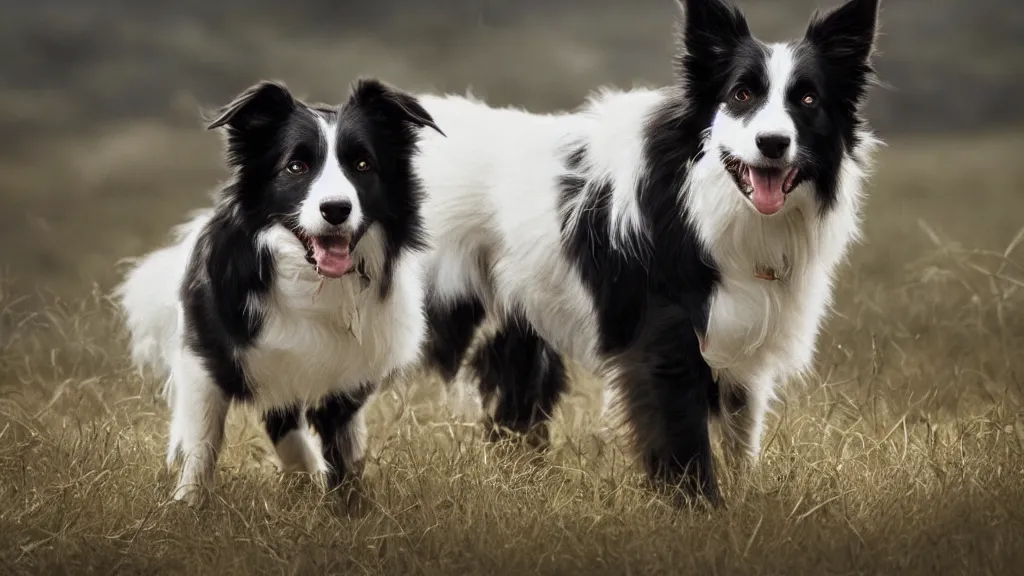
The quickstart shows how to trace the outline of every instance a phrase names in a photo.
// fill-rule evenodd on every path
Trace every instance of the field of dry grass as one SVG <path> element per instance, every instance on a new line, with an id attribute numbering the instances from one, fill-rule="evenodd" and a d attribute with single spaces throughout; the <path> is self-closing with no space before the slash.
<path id="1" fill-rule="evenodd" d="M 372 408 L 367 500 L 359 511 L 345 512 L 307 480 L 278 476 L 259 424 L 241 409 L 233 412 L 213 500 L 198 511 L 165 501 L 173 480 L 163 467 L 166 414 L 153 382 L 140 378 L 126 364 L 124 335 L 106 295 L 117 278 L 116 261 L 154 246 L 222 177 L 216 136 L 136 122 L 78 138 L 36 143 L 0 161 L 6 204 L 0 212 L 0 247 L 6 272 L 0 287 L 0 573 L 72 573 L 617 574 L 1011 574 L 1024 567 L 1024 251 L 1018 232 L 1024 225 L 1024 164 L 1019 161 L 1024 132 L 896 141 L 882 151 L 867 210 L 866 239 L 843 272 L 835 311 L 820 341 L 816 376 L 792 385 L 768 428 L 763 461 L 748 477 L 724 479 L 729 509 L 710 513 L 677 511 L 648 492 L 627 451 L 596 441 L 595 383 L 581 375 L 557 420 L 554 448 L 546 455 L 482 443 L 480 428 L 452 420 L 440 403 L 437 383 L 417 377 L 386 392 Z"/>

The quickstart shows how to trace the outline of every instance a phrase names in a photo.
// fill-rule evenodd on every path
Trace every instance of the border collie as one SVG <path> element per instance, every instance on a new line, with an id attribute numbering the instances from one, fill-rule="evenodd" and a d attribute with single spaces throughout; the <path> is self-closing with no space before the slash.
<path id="1" fill-rule="evenodd" d="M 339 108 L 309 105 L 294 98 L 283 84 L 262 81 L 236 97 L 207 127 L 226 132 L 227 162 L 235 175 L 217 194 L 215 206 L 179 228 L 176 243 L 143 257 L 117 290 L 131 332 L 133 360 L 167 378 L 166 392 L 171 409 L 168 465 L 181 460 L 180 478 L 173 497 L 194 503 L 212 480 L 230 401 L 247 402 L 262 411 L 267 431 L 285 470 L 327 473 L 328 488 L 361 473 L 365 439 L 362 408 L 383 379 L 418 360 L 425 335 L 423 253 L 426 244 L 421 213 L 422 189 L 411 168 L 421 127 L 439 128 L 414 98 L 372 79 L 355 83 L 347 102 Z"/>
<path id="2" fill-rule="evenodd" d="M 764 417 L 778 385 L 811 368 L 817 335 L 830 306 L 834 275 L 859 231 L 861 193 L 877 143 L 860 115 L 873 76 L 872 60 L 879 0 L 852 0 L 812 19 L 802 39 L 769 44 L 752 37 L 743 13 L 722 0 L 684 0 L 676 87 L 600 93 L 572 114 L 536 115 L 453 96 L 421 96 L 421 102 L 449 136 L 426 135 L 414 165 L 428 195 L 423 211 L 438 249 L 428 262 L 430 322 L 436 343 L 429 351 L 434 365 L 457 367 L 462 343 L 486 313 L 505 319 L 510 338 L 487 345 L 497 352 L 484 376 L 484 388 L 518 389 L 541 410 L 565 380 L 552 358 L 563 354 L 608 377 L 649 475 L 661 485 L 683 488 L 682 494 L 720 502 L 708 427 L 715 417 L 723 423 L 727 460 L 738 465 L 759 455 Z M 530 406 L 517 406 L 519 414 L 537 414 Z M 504 372 L 522 380 L 515 382 L 495 376 Z"/>

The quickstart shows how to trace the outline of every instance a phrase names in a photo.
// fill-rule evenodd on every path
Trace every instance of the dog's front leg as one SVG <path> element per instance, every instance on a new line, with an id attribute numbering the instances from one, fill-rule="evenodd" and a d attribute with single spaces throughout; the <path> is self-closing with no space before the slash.
<path id="1" fill-rule="evenodd" d="M 216 384 L 198 358 L 187 350 L 183 350 L 172 369 L 173 389 L 171 401 L 172 411 L 167 462 L 170 467 L 177 461 L 181 462 L 179 481 L 172 495 L 173 499 L 193 505 L 199 504 L 205 490 L 209 488 L 213 481 L 218 455 L 222 445 L 229 401 L 225 394 Z"/>
<path id="2" fill-rule="evenodd" d="M 736 472 L 743 473 L 759 458 L 765 417 L 767 413 L 768 405 L 769 387 L 758 382 L 751 384 L 739 384 L 723 381 L 721 385 L 721 416 L 725 453 L 731 468 Z"/>
<path id="3" fill-rule="evenodd" d="M 263 417 L 265 430 L 274 447 L 280 462 L 280 470 L 285 473 L 307 473 L 313 475 L 326 471 L 316 441 L 312 436 L 300 407 L 296 406 L 274 409 L 266 412 Z"/>
<path id="4" fill-rule="evenodd" d="M 323 399 L 319 405 L 308 411 L 307 420 L 316 431 L 320 439 L 323 457 L 326 464 L 327 485 L 328 489 L 334 489 L 350 482 L 356 482 L 362 477 L 367 438 L 364 409 L 375 389 L 373 385 L 366 385 L 354 392 L 334 394 Z"/>
<path id="5" fill-rule="evenodd" d="M 715 471 L 709 433 L 709 421 L 711 414 L 711 394 L 714 384 L 710 368 L 701 356 L 699 343 L 688 316 L 672 319 L 672 310 L 658 311 L 652 317 L 651 325 L 645 326 L 636 344 L 616 361 L 616 382 L 618 399 L 624 409 L 649 477 L 663 487 L 679 487 L 688 496 L 703 497 L 714 506 L 722 502 Z"/>

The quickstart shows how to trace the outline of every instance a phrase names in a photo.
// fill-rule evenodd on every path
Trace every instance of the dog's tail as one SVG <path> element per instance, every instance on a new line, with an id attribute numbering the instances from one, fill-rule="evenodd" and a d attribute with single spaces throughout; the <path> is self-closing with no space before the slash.
<path id="1" fill-rule="evenodd" d="M 183 321 L 180 303 L 180 291 L 196 241 L 203 227 L 210 220 L 210 211 L 194 214 L 193 220 L 174 228 L 174 244 L 154 251 L 134 261 L 124 280 L 114 291 L 114 295 L 121 308 L 131 339 L 131 355 L 134 365 L 142 372 L 149 371 L 164 382 L 162 393 L 168 399 L 173 391 L 170 379 L 172 362 L 184 344 Z"/>

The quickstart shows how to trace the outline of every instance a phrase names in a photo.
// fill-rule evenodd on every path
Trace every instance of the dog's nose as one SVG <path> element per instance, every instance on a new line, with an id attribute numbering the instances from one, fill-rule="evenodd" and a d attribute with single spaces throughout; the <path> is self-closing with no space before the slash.
<path id="1" fill-rule="evenodd" d="M 352 203 L 347 200 L 335 200 L 331 201 L 326 201 L 320 204 L 320 212 L 325 221 L 332 225 L 336 226 L 345 222 L 348 218 L 352 210 Z"/>
<path id="2" fill-rule="evenodd" d="M 756 145 L 763 155 L 768 158 L 774 160 L 782 158 L 788 149 L 791 143 L 791 137 L 781 134 L 758 134 L 755 139 Z"/>

